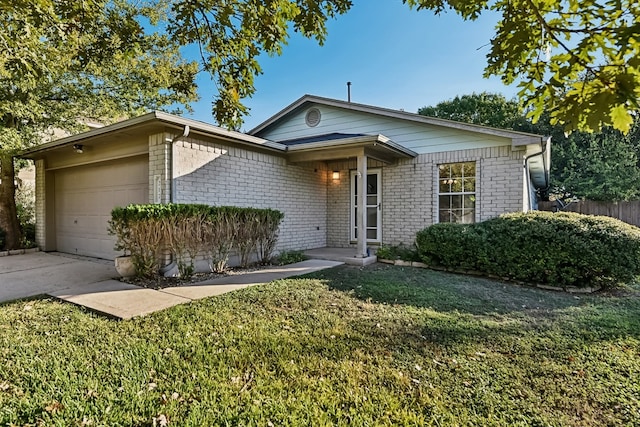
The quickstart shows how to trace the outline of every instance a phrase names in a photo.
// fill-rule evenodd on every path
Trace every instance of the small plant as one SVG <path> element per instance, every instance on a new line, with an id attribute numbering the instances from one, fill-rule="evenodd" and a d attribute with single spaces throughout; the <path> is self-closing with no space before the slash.
<path id="1" fill-rule="evenodd" d="M 304 261 L 309 258 L 301 251 L 282 251 L 279 255 L 277 259 L 277 265 L 284 265 L 291 264 Z"/>
<path id="2" fill-rule="evenodd" d="M 0 228 L 0 250 L 4 249 L 5 245 L 6 233 L 4 230 L 5 229 Z"/>

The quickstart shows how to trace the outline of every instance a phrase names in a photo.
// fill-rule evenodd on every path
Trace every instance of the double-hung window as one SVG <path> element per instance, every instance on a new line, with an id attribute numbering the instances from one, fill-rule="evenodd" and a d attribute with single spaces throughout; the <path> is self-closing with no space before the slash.
<path id="1" fill-rule="evenodd" d="M 475 222 L 476 182 L 476 162 L 465 162 L 463 163 L 452 163 L 439 165 L 439 190 L 438 199 L 439 205 L 438 210 L 439 222 L 470 223 Z"/>

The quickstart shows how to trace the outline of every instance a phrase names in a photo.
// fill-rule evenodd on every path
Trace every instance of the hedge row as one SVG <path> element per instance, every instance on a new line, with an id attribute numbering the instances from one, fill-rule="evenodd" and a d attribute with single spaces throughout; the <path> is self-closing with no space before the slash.
<path id="1" fill-rule="evenodd" d="M 472 270 L 520 281 L 558 286 L 575 286 L 579 287 L 598 286 L 606 287 L 619 282 L 631 280 L 640 275 L 640 229 L 613 218 L 569 213 L 531 212 L 508 214 L 476 224 L 460 224 L 442 223 L 431 226 L 419 232 L 416 241 L 420 257 L 425 263 L 442 267 L 466 270 Z"/>
<path id="2" fill-rule="evenodd" d="M 208 262 L 212 271 L 222 271 L 226 268 L 229 255 L 233 250 L 238 252 L 243 267 L 248 264 L 251 254 L 255 251 L 260 262 L 267 262 L 271 259 L 277 241 L 279 225 L 285 215 L 278 210 L 234 207 L 216 207 L 194 204 L 150 204 L 119 207 L 112 210 L 109 231 L 117 237 L 116 250 L 123 250 L 131 256 L 139 276 L 152 276 L 158 274 L 161 261 L 168 251 L 176 262 L 181 276 L 190 276 L 194 271 L 194 261 L 198 255 L 204 255 Z"/>

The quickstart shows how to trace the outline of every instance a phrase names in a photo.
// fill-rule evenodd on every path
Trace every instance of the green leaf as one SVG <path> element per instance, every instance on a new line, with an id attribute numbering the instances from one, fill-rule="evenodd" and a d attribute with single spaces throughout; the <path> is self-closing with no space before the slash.
<path id="1" fill-rule="evenodd" d="M 627 108 L 623 105 L 619 105 L 611 109 L 610 115 L 612 122 L 614 128 L 626 133 L 630 130 L 631 126 L 633 123 L 633 119 L 630 113 Z"/>

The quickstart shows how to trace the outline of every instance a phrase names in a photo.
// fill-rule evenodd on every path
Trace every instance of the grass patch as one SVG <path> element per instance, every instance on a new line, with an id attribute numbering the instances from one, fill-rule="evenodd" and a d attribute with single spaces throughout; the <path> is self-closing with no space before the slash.
<path id="1" fill-rule="evenodd" d="M 294 250 L 290 251 L 283 251 L 277 256 L 276 261 L 276 265 L 284 265 L 291 264 L 304 261 L 308 259 L 308 258 L 303 251 L 297 251 Z"/>
<path id="2" fill-rule="evenodd" d="M 302 278 L 285 280 L 177 307 L 133 321 L 117 322 L 101 318 L 74 306 L 46 299 L 14 302 L 0 307 L 0 425 L 112 425 L 147 426 L 168 421 L 168 425 L 445 425 L 633 425 L 640 417 L 640 299 L 637 284 L 615 295 L 573 296 L 419 269 L 377 265 L 371 268 L 339 267 Z"/>

